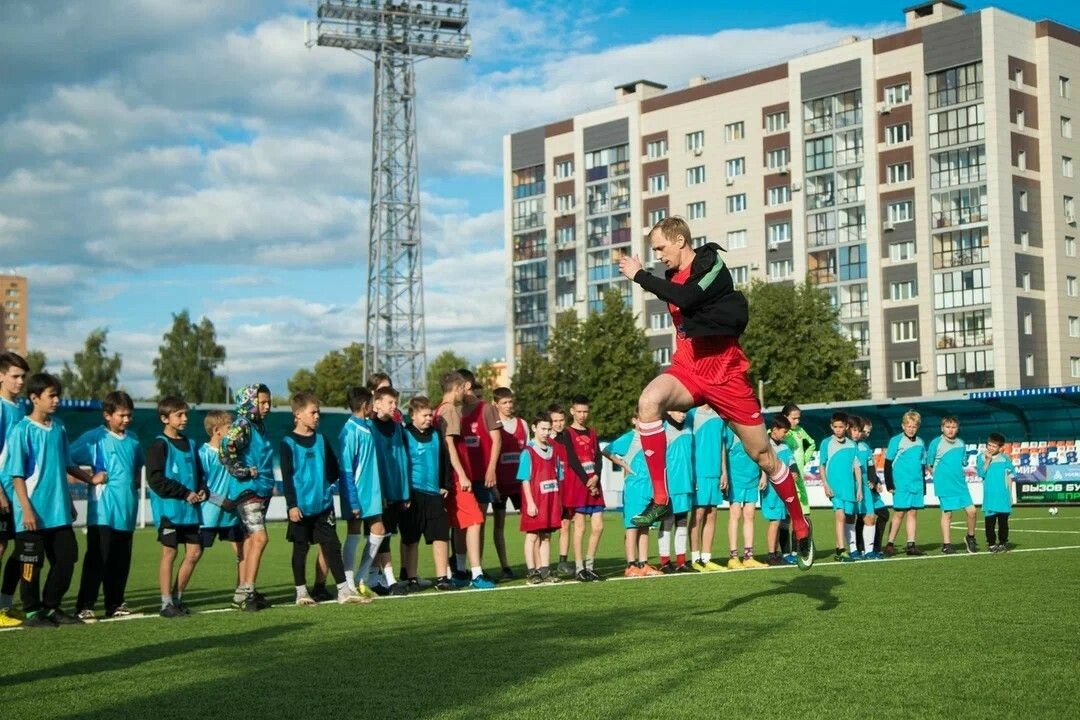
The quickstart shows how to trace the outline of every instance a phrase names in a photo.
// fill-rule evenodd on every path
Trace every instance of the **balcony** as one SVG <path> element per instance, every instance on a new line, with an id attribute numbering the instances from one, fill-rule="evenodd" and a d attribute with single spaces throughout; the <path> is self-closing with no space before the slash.
<path id="1" fill-rule="evenodd" d="M 933 261 L 934 269 L 943 269 L 990 262 L 990 247 L 976 247 L 959 250 L 934 252 Z"/>
<path id="2" fill-rule="evenodd" d="M 513 218 L 512 224 L 512 228 L 514 232 L 535 228 L 540 228 L 544 226 L 545 220 L 545 212 L 537 212 L 526 215 Z"/>

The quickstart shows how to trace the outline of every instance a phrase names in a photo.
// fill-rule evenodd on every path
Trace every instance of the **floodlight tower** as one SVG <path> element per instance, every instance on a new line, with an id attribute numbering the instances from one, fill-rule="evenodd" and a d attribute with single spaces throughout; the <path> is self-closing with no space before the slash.
<path id="1" fill-rule="evenodd" d="M 378 371 L 389 373 L 397 388 L 408 395 L 423 392 L 425 384 L 425 349 L 414 69 L 415 60 L 439 57 L 463 59 L 469 54 L 468 0 L 448 0 L 410 3 L 392 0 L 330 0 L 318 3 L 315 38 L 308 37 L 308 44 L 373 53 L 374 80 L 366 335 L 365 375 Z"/>

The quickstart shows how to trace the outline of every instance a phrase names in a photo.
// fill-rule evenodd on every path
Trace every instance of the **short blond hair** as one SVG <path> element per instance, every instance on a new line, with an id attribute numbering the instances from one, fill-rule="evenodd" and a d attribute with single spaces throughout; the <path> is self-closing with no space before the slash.
<path id="1" fill-rule="evenodd" d="M 902 422 L 906 422 L 910 420 L 920 425 L 921 425 L 921 415 L 919 412 L 912 410 L 908 410 L 902 417 Z"/>
<path id="2" fill-rule="evenodd" d="M 659 220 L 653 227 L 650 233 L 658 231 L 669 241 L 673 242 L 681 238 L 689 245 L 691 241 L 691 233 L 687 222 L 682 218 L 678 216 L 672 216 Z"/>
<path id="3" fill-rule="evenodd" d="M 205 414 L 203 425 L 207 436 L 212 436 L 217 428 L 231 424 L 233 420 L 233 416 L 231 412 L 220 410 L 211 410 Z"/>

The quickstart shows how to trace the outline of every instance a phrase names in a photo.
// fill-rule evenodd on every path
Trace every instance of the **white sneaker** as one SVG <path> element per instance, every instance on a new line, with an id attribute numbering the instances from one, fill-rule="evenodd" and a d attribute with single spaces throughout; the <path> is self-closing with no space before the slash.
<path id="1" fill-rule="evenodd" d="M 97 617 L 92 609 L 83 609 L 77 613 L 76 617 L 80 620 L 84 622 L 91 623 L 97 621 Z"/>
<path id="2" fill-rule="evenodd" d="M 313 606 L 317 605 L 316 601 L 306 594 L 302 595 L 298 595 L 294 605 L 303 607 L 308 606 Z"/>
<path id="3" fill-rule="evenodd" d="M 371 602 L 371 599 L 361 595 L 356 591 L 346 586 L 338 591 L 337 598 L 338 604 L 367 604 Z"/>

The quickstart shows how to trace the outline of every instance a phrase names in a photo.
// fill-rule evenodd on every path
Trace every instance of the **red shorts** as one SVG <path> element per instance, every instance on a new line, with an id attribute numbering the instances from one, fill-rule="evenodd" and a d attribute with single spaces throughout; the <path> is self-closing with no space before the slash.
<path id="1" fill-rule="evenodd" d="M 682 360 L 677 357 L 666 373 L 678 380 L 693 397 L 693 406 L 708 404 L 725 420 L 741 425 L 754 426 L 764 423 L 759 402 L 750 383 L 743 365 L 746 361 L 741 349 L 733 343 L 723 357 L 701 357 Z"/>
<path id="2" fill-rule="evenodd" d="M 461 490 L 455 482 L 446 499 L 446 508 L 452 527 L 459 529 L 465 529 L 472 526 L 482 524 L 485 518 L 473 493 Z"/>

